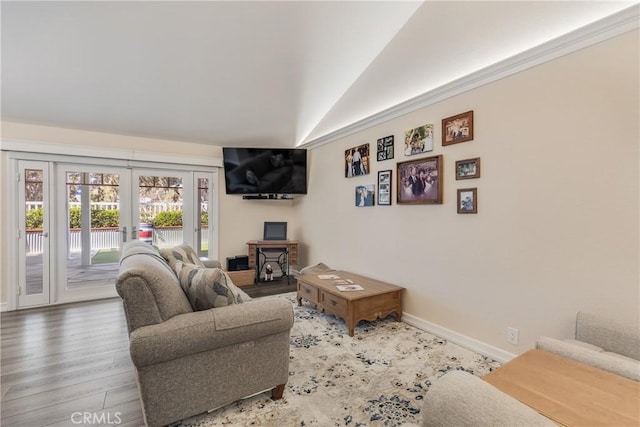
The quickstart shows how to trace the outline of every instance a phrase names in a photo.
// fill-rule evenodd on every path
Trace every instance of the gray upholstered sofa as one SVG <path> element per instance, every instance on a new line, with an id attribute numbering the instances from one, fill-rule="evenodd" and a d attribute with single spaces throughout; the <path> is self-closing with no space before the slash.
<path id="1" fill-rule="evenodd" d="M 476 427 L 555 426 L 555 423 L 479 378 L 464 371 L 451 371 L 434 382 L 425 396 L 421 426 L 426 427 L 471 426 Z M 633 320 L 615 320 L 589 313 L 579 312 L 576 317 L 575 339 L 564 340 L 542 337 L 537 341 L 537 348 L 557 354 L 640 382 L 640 324 Z"/>
<path id="2" fill-rule="evenodd" d="M 427 392 L 422 410 L 422 427 L 542 427 L 557 427 L 552 421 L 476 376 L 467 372 L 454 370 L 447 373 L 432 384 Z"/>
<path id="3" fill-rule="evenodd" d="M 263 391 L 272 390 L 272 398 L 281 398 L 288 377 L 289 355 L 289 333 L 293 323 L 293 307 L 288 300 L 281 298 L 252 300 L 245 294 L 247 302 L 201 311 L 194 311 L 174 272 L 155 247 L 135 240 L 124 246 L 116 288 L 123 301 L 130 336 L 130 354 L 136 369 L 145 422 L 150 426 L 161 426 L 229 404 L 240 399 Z"/>
<path id="4" fill-rule="evenodd" d="M 536 348 L 557 354 L 640 382 L 640 323 L 638 319 L 632 320 L 612 319 L 590 313 L 579 312 L 576 317 L 575 339 L 560 340 L 548 337 L 541 337 L 537 342 Z"/>

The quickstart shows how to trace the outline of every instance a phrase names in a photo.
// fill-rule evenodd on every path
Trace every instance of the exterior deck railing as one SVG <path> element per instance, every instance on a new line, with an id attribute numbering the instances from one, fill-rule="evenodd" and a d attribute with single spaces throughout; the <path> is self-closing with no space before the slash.
<path id="1" fill-rule="evenodd" d="M 91 229 L 91 249 L 94 250 L 116 248 L 120 247 L 121 235 L 118 227 L 109 227 L 107 228 L 95 228 Z M 171 246 L 178 245 L 184 241 L 183 232 L 183 227 L 159 227 L 153 228 L 153 244 L 160 246 Z M 35 230 L 27 230 L 26 235 L 27 254 L 31 255 L 42 254 L 44 240 L 41 229 Z M 81 240 L 81 229 L 69 229 L 68 240 L 69 248 L 69 252 L 80 252 L 82 247 Z M 207 226 L 202 226 L 203 231 L 202 236 L 203 243 L 207 242 Z"/>

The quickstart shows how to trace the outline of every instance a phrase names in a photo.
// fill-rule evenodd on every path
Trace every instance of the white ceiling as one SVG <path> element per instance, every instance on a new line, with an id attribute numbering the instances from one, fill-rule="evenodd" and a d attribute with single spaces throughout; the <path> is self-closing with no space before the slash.
<path id="1" fill-rule="evenodd" d="M 311 141 L 371 115 L 638 3 L 605 1 L 417 2 L 384 1 L 336 2 L 287 1 L 221 2 L 111 2 L 1 1 L 2 85 L 2 120 L 226 146 L 293 146 Z"/>

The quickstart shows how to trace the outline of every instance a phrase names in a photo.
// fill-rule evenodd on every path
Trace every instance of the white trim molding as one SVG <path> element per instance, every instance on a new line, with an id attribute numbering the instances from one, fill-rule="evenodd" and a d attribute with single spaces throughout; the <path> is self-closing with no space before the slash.
<path id="1" fill-rule="evenodd" d="M 0 312 L 7 312 L 9 310 L 8 305 L 8 303 L 2 302 L 4 303 L 0 303 Z"/>
<path id="2" fill-rule="evenodd" d="M 402 321 L 408 324 L 418 328 L 424 331 L 445 339 L 451 342 L 502 363 L 504 363 L 516 357 L 516 355 L 477 340 L 428 321 L 422 319 L 407 313 L 402 313 Z"/>
<path id="3" fill-rule="evenodd" d="M 222 167 L 223 163 L 221 158 L 212 157 L 192 156 L 176 154 L 168 154 L 146 151 L 90 147 L 86 146 L 66 144 L 45 143 L 32 141 L 24 141 L 3 139 L 0 144 L 0 149 L 8 151 L 17 152 L 60 155 L 76 157 L 90 157 L 94 158 L 124 160 L 136 164 L 144 162 L 198 166 L 217 167 Z"/>
<path id="4" fill-rule="evenodd" d="M 640 28 L 640 5 L 636 4 L 630 7 L 612 15 L 494 64 L 403 102 L 329 133 L 301 144 L 299 148 L 313 149 L 404 115 L 460 94 L 485 85 L 544 63 L 572 53 L 590 46 Z"/>

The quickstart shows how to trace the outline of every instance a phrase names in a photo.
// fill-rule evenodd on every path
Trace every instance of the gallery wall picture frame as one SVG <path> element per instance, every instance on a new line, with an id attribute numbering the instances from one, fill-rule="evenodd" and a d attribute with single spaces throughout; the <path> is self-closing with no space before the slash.
<path id="1" fill-rule="evenodd" d="M 378 171 L 378 205 L 389 206 L 393 203 L 391 201 L 392 193 L 392 170 Z"/>
<path id="2" fill-rule="evenodd" d="M 397 176 L 396 180 L 397 184 L 397 204 L 442 204 L 443 196 L 443 155 L 434 156 L 397 163 Z"/>
<path id="3" fill-rule="evenodd" d="M 471 158 L 469 159 L 460 160 L 455 162 L 455 166 L 456 180 L 480 178 L 480 158 Z"/>
<path id="4" fill-rule="evenodd" d="M 394 136 L 390 135 L 377 140 L 377 160 L 380 161 L 389 160 L 394 158 Z"/>
<path id="5" fill-rule="evenodd" d="M 462 214 L 476 214 L 478 211 L 477 188 L 466 188 L 462 189 L 457 189 L 457 213 Z"/>
<path id="6" fill-rule="evenodd" d="M 453 116 L 442 119 L 442 145 L 444 146 L 474 140 L 474 129 L 473 110 Z"/>
<path id="7" fill-rule="evenodd" d="M 369 158 L 370 152 L 368 143 L 345 150 L 345 177 L 354 177 L 369 174 L 370 170 L 370 163 Z"/>
<path id="8" fill-rule="evenodd" d="M 405 156 L 409 156 L 429 152 L 433 150 L 434 132 L 434 124 L 427 124 L 416 128 L 405 131 L 404 152 Z"/>
<path id="9" fill-rule="evenodd" d="M 364 185 L 359 185 L 355 187 L 355 207 L 363 207 L 374 206 L 375 202 L 375 184 L 366 184 Z"/>

